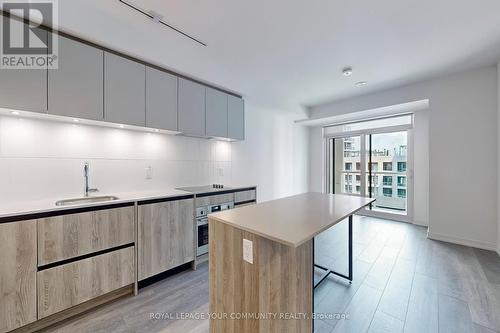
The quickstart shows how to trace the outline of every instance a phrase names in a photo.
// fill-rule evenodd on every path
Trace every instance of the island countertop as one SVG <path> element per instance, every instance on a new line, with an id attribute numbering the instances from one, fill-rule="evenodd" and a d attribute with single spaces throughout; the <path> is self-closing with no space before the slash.
<path id="1" fill-rule="evenodd" d="M 373 198 L 311 192 L 302 194 L 225 211 L 209 215 L 209 218 L 255 234 L 292 247 L 298 247 L 322 232 L 375 201 Z"/>

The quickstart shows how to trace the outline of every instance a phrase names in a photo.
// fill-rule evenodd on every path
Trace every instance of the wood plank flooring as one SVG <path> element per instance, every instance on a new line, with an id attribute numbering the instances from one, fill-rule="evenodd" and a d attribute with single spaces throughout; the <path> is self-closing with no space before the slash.
<path id="1" fill-rule="evenodd" d="M 315 313 L 342 313 L 348 315 L 348 319 L 319 320 L 315 321 L 315 331 L 323 333 L 340 332 L 496 332 L 500 333 L 500 258 L 496 253 L 426 239 L 426 229 L 408 224 L 366 217 L 355 217 L 354 230 L 354 279 L 351 285 L 342 279 L 331 276 L 315 290 Z M 63 333 L 88 332 L 208 332 L 208 321 L 204 319 L 151 319 L 152 314 L 159 316 L 166 314 L 195 314 L 208 312 L 208 267 L 205 263 L 196 271 L 185 271 L 142 290 L 138 296 L 129 298 L 107 305 L 46 331 Z M 347 268 L 347 223 L 342 223 L 316 238 L 316 262 L 345 272 Z M 318 278 L 323 272 L 317 271 Z"/>

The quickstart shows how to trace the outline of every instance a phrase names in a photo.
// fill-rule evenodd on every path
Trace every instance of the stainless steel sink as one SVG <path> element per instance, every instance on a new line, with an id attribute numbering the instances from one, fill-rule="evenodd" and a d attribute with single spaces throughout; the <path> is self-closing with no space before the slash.
<path id="1" fill-rule="evenodd" d="M 60 200 L 55 203 L 56 206 L 65 206 L 81 204 L 94 203 L 113 201 L 118 200 L 119 198 L 115 196 L 94 196 L 92 197 L 86 197 L 70 199 Z"/>

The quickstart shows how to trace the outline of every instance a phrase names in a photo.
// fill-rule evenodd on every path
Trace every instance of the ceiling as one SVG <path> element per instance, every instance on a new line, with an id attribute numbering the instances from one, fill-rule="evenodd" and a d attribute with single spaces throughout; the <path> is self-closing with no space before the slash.
<path id="1" fill-rule="evenodd" d="M 243 1 L 227 0 L 130 0 L 138 5 L 162 14 L 165 20 L 198 37 L 207 43 L 206 48 L 193 41 L 149 20 L 115 0 L 59 0 L 59 26 L 63 30 L 191 76 L 240 93 L 253 103 L 281 112 L 288 112 L 300 119 L 304 107 L 402 84 L 444 73 L 496 62 L 500 57 L 500 0 L 467 1 L 445 0 L 382 0 L 378 1 L 302 0 Z M 351 77 L 342 76 L 341 69 L 350 64 L 355 70 Z M 365 87 L 355 87 L 354 83 L 363 80 L 370 82 Z"/>

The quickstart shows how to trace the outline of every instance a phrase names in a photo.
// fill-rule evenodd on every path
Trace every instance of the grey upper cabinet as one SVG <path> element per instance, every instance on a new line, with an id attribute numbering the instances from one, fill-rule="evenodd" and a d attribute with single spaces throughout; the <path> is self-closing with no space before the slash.
<path id="1" fill-rule="evenodd" d="M 178 130 L 178 121 L 177 98 L 178 86 L 177 77 L 150 67 L 146 67 L 146 126 L 152 128 L 176 131 Z"/>
<path id="2" fill-rule="evenodd" d="M 239 140 L 245 140 L 245 126 L 244 107 L 244 103 L 243 99 L 230 95 L 228 95 L 228 137 L 232 139 Z"/>
<path id="3" fill-rule="evenodd" d="M 103 51 L 85 44 L 60 36 L 55 35 L 59 40 L 59 52 L 58 69 L 49 70 L 48 77 L 48 113 L 57 115 L 81 118 L 95 120 L 104 120 L 103 105 Z"/>
<path id="4" fill-rule="evenodd" d="M 43 113 L 47 113 L 47 69 L 0 69 L 0 107 Z M 43 32 L 46 40 L 48 37 L 47 32 Z M 1 19 L 7 19 L 5 16 Z"/>
<path id="5" fill-rule="evenodd" d="M 206 135 L 216 137 L 224 137 L 224 138 L 228 136 L 228 96 L 226 93 L 207 87 L 206 90 Z"/>
<path id="6" fill-rule="evenodd" d="M 133 61 L 107 52 L 105 52 L 104 57 L 104 119 L 109 122 L 139 126 L 145 126 L 145 65 Z"/>
<path id="7" fill-rule="evenodd" d="M 179 130 L 185 134 L 195 136 L 204 137 L 206 133 L 205 108 L 205 90 L 205 86 L 185 79 L 179 78 L 178 83 L 178 118 Z"/>

